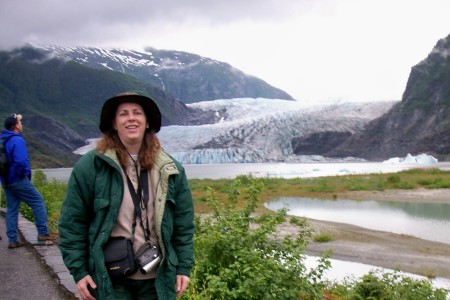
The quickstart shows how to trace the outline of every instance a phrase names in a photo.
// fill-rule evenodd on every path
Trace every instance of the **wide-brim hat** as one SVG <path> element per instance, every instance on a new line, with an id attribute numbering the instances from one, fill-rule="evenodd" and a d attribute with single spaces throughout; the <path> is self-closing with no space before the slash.
<path id="1" fill-rule="evenodd" d="M 136 93 L 132 92 L 124 92 L 126 93 L 121 93 L 105 101 L 101 112 L 99 128 L 102 133 L 105 133 L 113 129 L 113 121 L 115 118 L 115 114 L 118 106 L 123 103 L 136 103 L 141 105 L 146 115 L 148 124 L 155 132 L 159 132 L 161 125 L 161 114 L 159 109 L 155 102 L 150 98 L 146 96 Z"/>

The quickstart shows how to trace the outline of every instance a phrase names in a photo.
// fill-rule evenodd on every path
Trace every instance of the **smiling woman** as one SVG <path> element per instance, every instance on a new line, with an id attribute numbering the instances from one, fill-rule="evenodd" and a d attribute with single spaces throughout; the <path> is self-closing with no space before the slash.
<path id="1" fill-rule="evenodd" d="M 190 271 L 194 262 L 193 253 L 194 211 L 191 193 L 183 167 L 163 150 L 156 135 L 161 126 L 161 113 L 153 100 L 148 97 L 134 93 L 123 93 L 108 99 L 103 106 L 99 127 L 103 134 L 96 147 L 81 158 L 73 168 L 62 207 L 59 228 L 61 236 L 60 247 L 64 262 L 74 278 L 80 295 L 84 299 L 174 299 L 185 291 L 189 283 Z"/>

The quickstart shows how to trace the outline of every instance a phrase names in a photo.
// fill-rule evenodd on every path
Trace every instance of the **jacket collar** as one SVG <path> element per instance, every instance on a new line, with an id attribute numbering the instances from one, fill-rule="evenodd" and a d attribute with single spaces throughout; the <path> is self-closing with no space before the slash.
<path id="1" fill-rule="evenodd" d="M 168 172 L 169 175 L 174 174 L 178 174 L 179 172 L 173 160 L 168 154 L 163 151 L 160 151 L 157 156 L 155 162 L 155 168 L 159 170 Z"/>
<path id="2" fill-rule="evenodd" d="M 5 139 L 11 136 L 22 136 L 22 134 L 21 133 L 17 133 L 17 132 L 5 129 L 3 129 L 1 133 L 2 134 L 2 138 Z"/>
<path id="3" fill-rule="evenodd" d="M 155 160 L 155 169 L 161 172 L 167 172 L 169 176 L 170 175 L 175 174 L 179 174 L 178 168 L 176 166 L 172 158 L 165 152 L 161 150 L 158 154 Z M 107 149 L 109 150 L 105 151 L 104 155 L 110 159 L 120 168 L 120 163 L 118 159 L 117 155 L 115 151 L 111 149 Z"/>

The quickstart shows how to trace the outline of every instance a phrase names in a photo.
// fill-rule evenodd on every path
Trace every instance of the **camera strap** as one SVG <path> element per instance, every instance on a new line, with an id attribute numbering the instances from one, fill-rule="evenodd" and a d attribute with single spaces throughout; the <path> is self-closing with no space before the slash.
<path id="1" fill-rule="evenodd" d="M 135 163 L 136 173 L 138 180 L 138 187 L 136 191 L 125 169 L 123 170 L 126 176 L 129 189 L 134 206 L 134 213 L 132 229 L 132 241 L 134 241 L 134 236 L 136 224 L 136 219 L 138 215 L 140 220 L 140 224 L 142 228 L 144 233 L 144 237 L 146 242 L 150 243 L 150 232 L 148 220 L 148 215 L 146 218 L 146 228 L 143 223 L 142 210 L 144 210 L 145 214 L 148 214 L 149 191 L 148 182 L 148 173 L 146 170 L 142 170 L 140 177 L 137 168 L 137 163 Z"/>

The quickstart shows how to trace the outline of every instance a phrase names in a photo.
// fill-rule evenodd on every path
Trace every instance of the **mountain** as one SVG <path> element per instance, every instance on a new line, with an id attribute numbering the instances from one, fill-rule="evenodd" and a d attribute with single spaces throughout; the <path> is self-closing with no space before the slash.
<path id="1" fill-rule="evenodd" d="M 285 92 L 272 86 L 260 79 L 246 74 L 226 63 L 190 53 L 179 51 L 160 50 L 153 48 L 148 48 L 143 52 L 121 49 L 109 49 L 88 47 L 34 46 L 36 50 L 47 56 L 73 61 L 83 65 L 102 70 L 111 70 L 132 76 L 143 82 L 148 83 L 172 95 L 184 103 L 191 103 L 210 100 L 248 97 L 255 98 L 267 98 L 293 100 L 291 96 Z"/>
<path id="2" fill-rule="evenodd" d="M 71 152 L 64 147 L 44 147 L 41 139 L 42 134 L 46 134 L 48 138 L 56 140 L 62 135 L 73 136 L 72 131 L 78 135 L 69 144 L 73 146 L 72 151 L 83 145 L 85 139 L 99 136 L 98 123 L 101 108 L 104 101 L 117 93 L 130 90 L 140 92 L 154 98 L 163 115 L 162 121 L 163 125 L 180 124 L 201 124 L 214 121 L 214 116 L 188 107 L 171 95 L 148 83 L 144 83 L 131 76 L 109 70 L 94 69 L 74 62 L 47 56 L 31 47 L 25 47 L 8 52 L 0 52 L 0 112 L 3 119 L 9 114 L 14 112 L 23 114 L 24 134 L 30 146 L 30 154 L 33 167 L 43 167 L 47 161 L 47 166 L 58 167 L 73 164 L 76 158 L 67 160 Z M 53 137 L 51 129 L 56 123 L 61 131 Z M 45 159 L 53 155 L 53 160 Z M 32 119 L 41 120 L 33 123 Z"/>
<path id="3" fill-rule="evenodd" d="M 60 167 L 73 165 L 79 158 L 79 156 L 73 153 L 73 149 L 85 144 L 85 139 L 65 125 L 53 119 L 41 115 L 27 114 L 23 121 L 25 129 L 24 136 L 26 140 L 33 167 L 38 167 L 51 165 Z"/>
<path id="4" fill-rule="evenodd" d="M 276 97 L 292 99 L 288 94 L 253 76 L 249 76 L 225 63 L 183 52 L 151 49 L 152 53 L 115 49 L 47 47 L 28 45 L 11 51 L 0 51 L 0 114 L 4 117 L 13 112 L 21 112 L 24 116 L 24 135 L 29 145 L 33 167 L 53 167 L 72 166 L 78 157 L 73 155 L 72 151 L 84 145 L 86 139 L 99 136 L 98 120 L 102 104 L 109 97 L 123 91 L 136 91 L 150 96 L 156 101 L 162 113 L 162 125 L 197 125 L 217 122 L 215 114 L 188 107 L 174 95 L 178 95 L 186 101 L 203 100 L 211 97 L 240 95 Z M 54 126 L 59 130 L 51 130 Z"/>
<path id="5" fill-rule="evenodd" d="M 372 160 L 381 160 L 395 156 L 402 157 L 409 153 L 415 154 L 426 153 L 434 156 L 442 160 L 448 160 L 450 156 L 450 123 L 449 119 L 450 111 L 450 35 L 443 39 L 439 40 L 426 59 L 412 67 L 402 101 L 395 105 L 388 113 L 369 123 L 365 129 L 349 138 L 335 149 L 323 154 L 327 156 L 356 156 Z"/>
<path id="6" fill-rule="evenodd" d="M 143 83 L 132 76 L 108 70 L 93 69 L 69 60 L 69 61 L 47 56 L 33 48 L 25 47 L 9 52 L 0 52 L 0 93 L 2 100 L 0 107 L 0 112 L 18 111 L 45 115 L 65 124 L 86 138 L 98 135 L 98 120 L 102 104 L 108 98 L 120 92 L 132 90 L 146 94 L 154 98 L 163 115 L 162 125 L 179 124 L 193 124 L 207 122 L 198 120 L 199 116 L 194 110 L 189 108 L 169 94 L 147 83 Z"/>

